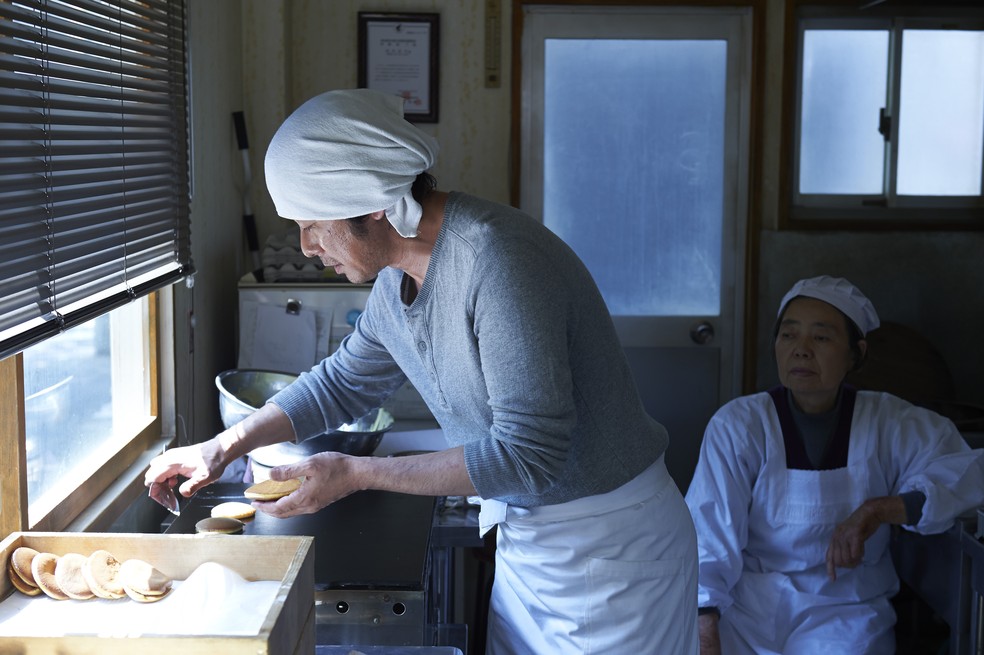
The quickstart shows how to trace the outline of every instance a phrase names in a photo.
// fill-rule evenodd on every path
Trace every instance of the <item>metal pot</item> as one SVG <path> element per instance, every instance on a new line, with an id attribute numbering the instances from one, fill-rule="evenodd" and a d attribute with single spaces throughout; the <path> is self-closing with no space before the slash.
<path id="1" fill-rule="evenodd" d="M 310 438 L 299 444 L 284 442 L 255 449 L 249 455 L 259 464 L 270 467 L 293 463 L 317 453 L 331 451 L 362 456 L 371 454 L 378 446 L 385 432 L 392 428 L 394 420 L 391 414 L 383 408 L 377 408 L 354 422 L 340 426 L 337 430 Z M 266 401 L 295 380 L 297 375 L 253 369 L 233 369 L 219 374 L 216 378 L 215 383 L 219 391 L 220 414 L 227 429 L 240 421 L 263 405 Z"/>
<path id="2" fill-rule="evenodd" d="M 219 406 L 221 419 L 225 428 L 230 428 L 244 419 L 266 403 L 270 398 L 296 380 L 298 375 L 257 369 L 233 369 L 220 373 L 214 380 L 219 392 Z"/>

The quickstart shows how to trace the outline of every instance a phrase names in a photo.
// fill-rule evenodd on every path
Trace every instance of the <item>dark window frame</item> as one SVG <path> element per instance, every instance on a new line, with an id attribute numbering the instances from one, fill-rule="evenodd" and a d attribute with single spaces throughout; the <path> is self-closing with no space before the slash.
<path id="1" fill-rule="evenodd" d="M 786 11 L 782 141 L 780 153 L 780 181 L 783 207 L 779 217 L 779 228 L 797 230 L 919 230 L 940 231 L 984 229 L 984 188 L 980 197 L 909 197 L 890 206 L 887 194 L 864 198 L 857 196 L 831 196 L 826 199 L 821 195 L 799 196 L 796 188 L 798 176 L 801 50 L 803 21 L 821 22 L 832 25 L 842 21 L 845 26 L 876 22 L 896 30 L 924 27 L 966 27 L 984 30 L 984 7 L 962 2 L 945 6 L 921 7 L 909 4 L 886 2 L 859 6 L 857 2 L 835 2 L 822 3 L 799 0 L 788 0 Z M 895 81 L 889 80 L 889 92 L 893 94 Z M 897 174 L 893 167 L 889 174 Z"/>

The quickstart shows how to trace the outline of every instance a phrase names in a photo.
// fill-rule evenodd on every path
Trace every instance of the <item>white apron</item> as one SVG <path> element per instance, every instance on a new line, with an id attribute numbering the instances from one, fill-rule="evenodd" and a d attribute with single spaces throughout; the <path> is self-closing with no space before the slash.
<path id="1" fill-rule="evenodd" d="M 633 480 L 612 492 L 551 506 L 528 509 L 508 506 L 498 501 L 483 501 L 480 522 L 485 530 L 498 523 L 495 577 L 490 608 L 486 654 L 495 655 L 531 654 L 550 655 L 601 653 L 608 655 L 695 655 L 698 651 L 696 624 L 696 534 L 686 505 L 661 458 Z"/>
<path id="2" fill-rule="evenodd" d="M 733 591 L 735 604 L 722 615 L 719 625 L 724 655 L 809 655 L 817 653 L 871 655 L 894 653 L 894 613 L 887 593 L 871 598 L 872 591 L 896 590 L 897 581 L 887 549 L 891 529 L 884 524 L 865 542 L 863 564 L 853 570 L 838 569 L 835 582 L 828 581 L 824 560 L 834 528 L 870 497 L 886 496 L 890 492 L 880 476 L 872 475 L 868 465 L 873 455 L 869 442 L 851 438 L 846 467 L 827 470 L 790 469 L 777 446 L 755 485 L 749 519 L 749 546 L 764 567 L 757 573 L 751 565 L 744 570 Z M 783 562 L 784 575 L 768 564 Z"/>
<path id="3" fill-rule="evenodd" d="M 885 579 L 869 585 L 877 578 L 893 578 L 890 558 L 884 556 L 885 546 L 890 534 L 888 526 L 882 526 L 865 544 L 864 565 L 852 571 L 839 570 L 837 581 L 830 583 L 826 577 L 826 568 L 816 567 L 798 574 L 745 571 L 734 588 L 735 604 L 723 614 L 719 626 L 725 655 L 766 654 L 809 655 L 814 653 L 891 654 L 895 651 L 893 630 L 895 615 L 887 596 L 860 603 L 863 589 L 885 587 Z M 869 496 L 863 486 L 864 466 L 853 465 L 846 468 L 825 471 L 787 470 L 773 492 L 763 517 L 773 538 L 769 556 L 778 559 L 801 558 L 824 562 L 829 539 L 818 539 L 818 532 L 826 535 Z"/>
<path id="4" fill-rule="evenodd" d="M 850 436 L 818 472 L 797 462 L 796 450 L 807 456 L 801 442 L 787 450 L 781 425 L 793 419 L 773 392 L 764 392 L 729 401 L 709 422 L 687 498 L 699 533 L 700 575 L 698 595 L 700 605 L 723 608 L 720 626 L 724 654 L 892 653 L 894 647 L 892 598 L 899 585 L 888 550 L 889 526 L 883 526 L 866 541 L 862 567 L 838 570 L 836 582 L 828 581 L 824 559 L 834 528 L 866 499 L 918 490 L 927 496 L 916 530 L 925 534 L 945 531 L 960 513 L 984 503 L 984 474 L 982 450 L 970 451 L 951 421 L 888 394 L 858 390 L 852 412 L 848 412 L 846 392 L 837 434 Z"/>

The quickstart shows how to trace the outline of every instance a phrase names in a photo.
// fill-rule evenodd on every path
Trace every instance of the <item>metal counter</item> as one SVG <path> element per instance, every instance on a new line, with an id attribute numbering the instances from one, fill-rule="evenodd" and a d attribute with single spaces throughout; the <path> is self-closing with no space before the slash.
<path id="1" fill-rule="evenodd" d="M 334 646 L 322 645 L 316 647 L 315 655 L 351 655 L 354 649 L 363 655 L 462 655 L 462 650 L 452 647 L 400 647 L 384 646 L 362 647 Z"/>
<path id="2" fill-rule="evenodd" d="M 961 535 L 961 540 L 963 559 L 969 562 L 969 586 L 970 592 L 968 601 L 969 609 L 965 643 L 960 650 L 951 648 L 951 653 L 970 653 L 977 655 L 984 653 L 984 545 L 976 534 L 965 530 Z"/>
<path id="3" fill-rule="evenodd" d="M 890 548 L 898 576 L 937 614 L 946 621 L 950 630 L 949 651 L 952 655 L 982 652 L 972 648 L 971 610 L 973 591 L 971 587 L 972 558 L 982 558 L 978 568 L 984 566 L 984 547 L 974 537 L 977 516 L 963 516 L 946 532 L 933 535 L 922 535 L 898 528 Z M 984 585 L 976 588 L 984 591 Z"/>

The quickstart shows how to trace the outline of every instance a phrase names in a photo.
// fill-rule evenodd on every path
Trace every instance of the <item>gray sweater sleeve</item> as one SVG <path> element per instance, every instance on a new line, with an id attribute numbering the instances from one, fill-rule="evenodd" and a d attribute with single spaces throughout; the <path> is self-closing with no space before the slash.
<path id="1" fill-rule="evenodd" d="M 282 409 L 290 419 L 298 442 L 335 429 L 340 425 L 354 421 L 379 406 L 406 381 L 406 377 L 387 350 L 378 342 L 370 327 L 369 310 L 374 303 L 371 293 L 366 310 L 356 321 L 354 332 L 344 338 L 336 352 L 300 376 L 297 381 L 268 400 Z"/>
<path id="2" fill-rule="evenodd" d="M 553 504 L 612 490 L 640 473 L 664 452 L 668 440 L 665 429 L 645 413 L 604 301 L 585 267 L 562 241 L 538 222 L 516 210 L 461 194 L 451 194 L 422 289 L 409 307 L 401 299 L 402 271 L 385 268 L 376 280 L 365 312 L 338 352 L 272 399 L 288 414 L 300 440 L 332 428 L 376 406 L 409 379 L 432 411 L 450 446 L 463 446 L 468 475 L 481 496 L 525 507 Z"/>

